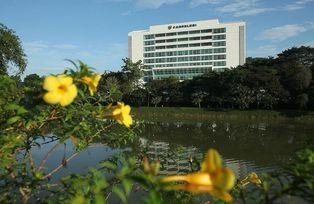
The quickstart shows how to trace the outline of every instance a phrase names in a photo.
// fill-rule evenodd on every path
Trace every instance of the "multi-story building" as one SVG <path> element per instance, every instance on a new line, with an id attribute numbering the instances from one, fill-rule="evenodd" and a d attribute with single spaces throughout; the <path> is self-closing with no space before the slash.
<path id="1" fill-rule="evenodd" d="M 167 78 L 170 76 L 175 76 L 180 79 L 190 79 L 195 76 L 200 75 L 210 70 L 221 71 L 225 69 L 238 66 L 245 63 L 246 51 L 245 22 L 237 22 L 221 23 L 217 19 L 213 20 L 209 20 L 180 23 L 175 23 L 163 25 L 150 26 L 149 30 L 131 31 L 128 36 L 128 52 L 129 58 L 133 61 L 141 60 L 145 66 L 144 73 L 144 81 Z"/>

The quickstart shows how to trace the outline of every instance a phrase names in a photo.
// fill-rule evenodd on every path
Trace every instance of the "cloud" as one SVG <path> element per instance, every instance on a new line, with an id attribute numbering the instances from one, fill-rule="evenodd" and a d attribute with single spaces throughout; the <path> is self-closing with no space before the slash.
<path id="1" fill-rule="evenodd" d="M 72 44 L 67 43 L 59 44 L 52 44 L 47 42 L 39 41 L 31 41 L 33 42 L 28 42 L 24 43 L 24 47 L 26 52 L 28 53 L 32 53 L 33 54 L 38 53 L 43 51 L 48 52 L 48 51 L 51 52 L 57 49 L 58 50 L 70 50 L 75 49 L 78 47 Z"/>
<path id="2" fill-rule="evenodd" d="M 265 57 L 272 56 L 276 55 L 276 54 L 278 51 L 277 47 L 274 45 L 263 45 L 258 47 L 254 50 L 252 50 L 248 51 L 248 55 L 250 56 L 259 57 Z"/>
<path id="3" fill-rule="evenodd" d="M 314 0 L 299 0 L 289 4 L 284 5 L 280 7 L 275 7 L 263 6 L 263 4 L 267 1 L 257 0 L 203 0 L 190 0 L 189 6 L 192 8 L 197 7 L 204 4 L 208 4 L 214 6 L 214 10 L 220 13 L 233 15 L 235 17 L 247 16 L 251 16 L 267 12 L 280 11 L 288 11 L 297 10 L 305 8 L 306 4 L 313 2 L 314 2 Z"/>
<path id="4" fill-rule="evenodd" d="M 174 4 L 182 1 L 184 0 L 136 0 L 135 5 L 137 6 L 135 7 L 142 8 L 147 8 L 156 9 L 165 4 Z"/>
<path id="5" fill-rule="evenodd" d="M 227 0 L 191 0 L 189 4 L 190 8 L 191 6 L 192 8 L 197 7 L 204 4 L 210 4 L 215 5 L 220 4 L 226 1 Z"/>
<path id="6" fill-rule="evenodd" d="M 131 10 L 127 10 L 129 11 L 125 11 L 120 14 L 123 16 L 127 16 L 131 14 L 132 13 Z"/>
<path id="7" fill-rule="evenodd" d="M 219 13 L 232 14 L 234 17 L 249 16 L 276 10 L 274 8 L 266 7 L 260 7 L 259 2 L 258 0 L 235 0 L 223 6 L 216 8 L 216 11 L 221 12 Z"/>
<path id="8" fill-rule="evenodd" d="M 34 53 L 36 52 L 43 51 L 41 50 L 45 49 L 49 47 L 49 45 L 41 41 L 35 41 L 31 42 L 28 42 L 24 43 L 24 47 L 27 53 L 28 52 Z"/>
<path id="9" fill-rule="evenodd" d="M 276 9 L 272 8 L 251 8 L 253 9 L 248 9 L 241 11 L 235 12 L 233 15 L 235 16 L 233 17 L 249 16 L 256 15 L 262 13 L 273 11 Z"/>
<path id="10" fill-rule="evenodd" d="M 51 47 L 64 50 L 71 49 L 75 49 L 78 47 L 72 44 L 68 44 L 64 43 L 66 44 L 60 44 L 54 45 Z"/>
<path id="11" fill-rule="evenodd" d="M 314 48 L 314 41 L 310 41 L 302 44 L 305 46 L 309 46 Z"/>
<path id="12" fill-rule="evenodd" d="M 308 23 L 303 25 L 295 24 L 289 24 L 281 26 L 275 27 L 268 29 L 264 30 L 261 35 L 258 39 L 270 40 L 275 41 L 282 41 L 288 38 L 290 38 L 299 35 L 299 34 L 307 31 L 308 30 L 313 29 L 313 25 L 312 23 Z"/>
<path id="13" fill-rule="evenodd" d="M 313 2 L 314 2 L 314 0 L 299 0 L 290 4 L 288 4 L 285 6 L 284 6 L 282 10 L 290 11 L 297 10 L 305 8 L 306 4 Z"/>

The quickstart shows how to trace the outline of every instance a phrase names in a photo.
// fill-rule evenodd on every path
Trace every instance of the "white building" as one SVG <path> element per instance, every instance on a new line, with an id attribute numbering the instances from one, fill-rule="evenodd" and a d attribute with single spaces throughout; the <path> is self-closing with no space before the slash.
<path id="1" fill-rule="evenodd" d="M 213 20 L 209 20 L 190 22 L 166 24 L 162 25 L 150 26 L 149 30 L 145 30 L 133 31 L 128 34 L 128 57 L 133 61 L 141 60 L 146 66 L 144 80 L 159 79 L 166 78 L 170 76 L 175 76 L 180 79 L 190 79 L 195 76 L 200 75 L 210 70 L 221 71 L 227 68 L 235 67 L 245 63 L 246 51 L 245 22 L 239 22 L 219 23 L 218 19 Z"/>

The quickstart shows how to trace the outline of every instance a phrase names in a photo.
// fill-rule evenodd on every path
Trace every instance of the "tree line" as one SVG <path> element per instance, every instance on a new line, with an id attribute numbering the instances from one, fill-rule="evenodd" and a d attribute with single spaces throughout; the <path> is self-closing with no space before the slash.
<path id="1" fill-rule="evenodd" d="M 191 107 L 195 106 L 212 109 L 239 109 L 243 110 L 252 109 L 268 109 L 272 110 L 287 109 L 314 109 L 314 81 L 312 74 L 314 71 L 314 48 L 302 46 L 301 47 L 288 49 L 277 55 L 276 59 L 272 57 L 264 58 L 248 58 L 244 65 L 221 72 L 211 71 L 190 80 L 181 81 L 175 77 L 171 77 L 160 80 L 155 80 L 145 83 L 141 83 L 142 71 L 143 65 L 141 61 L 133 62 L 127 58 L 123 59 L 123 63 L 121 71 L 104 73 L 100 82 L 98 94 L 107 101 L 118 101 L 122 100 L 133 106 L 161 106 L 180 107 L 178 106 Z M 37 75 L 29 75 L 24 80 L 25 85 L 34 83 L 34 78 L 41 79 Z"/>
<path id="2" fill-rule="evenodd" d="M 134 106 L 194 106 L 215 109 L 314 109 L 314 81 L 312 75 L 314 68 L 314 48 L 302 46 L 288 49 L 278 54 L 276 58 L 271 57 L 265 58 L 247 58 L 246 64 L 222 72 L 210 71 L 202 75 L 195 77 L 190 80 L 181 81 L 175 77 L 171 77 L 160 80 L 153 80 L 145 84 L 139 83 L 143 66 L 140 61 L 134 62 L 127 58 L 123 59 L 124 64 L 121 71 L 116 72 L 104 73 L 100 91 L 103 96 L 113 97 L 112 101 L 121 99 Z"/>
<path id="3" fill-rule="evenodd" d="M 144 66 L 141 61 L 133 62 L 128 58 L 123 58 L 123 64 L 120 71 L 114 72 L 105 72 L 102 76 L 98 93 L 102 97 L 108 101 L 123 101 L 134 106 L 194 106 L 215 109 L 306 109 L 314 110 L 314 81 L 313 77 L 314 67 L 314 47 L 301 46 L 288 49 L 278 54 L 277 57 L 259 58 L 253 58 L 249 57 L 244 65 L 240 66 L 221 72 L 210 71 L 204 74 L 189 80 L 182 81 L 174 77 L 170 77 L 162 80 L 153 80 L 147 83 L 141 83 L 142 71 Z M 37 74 L 33 74 L 26 76 L 23 84 L 19 77 L 26 67 L 27 61 L 19 39 L 15 32 L 0 23 L 0 74 L 5 75 L 15 73 L 14 78 L 22 85 L 24 85 L 32 90 L 40 82 L 40 78 Z M 18 67 L 17 71 L 11 67 Z"/>

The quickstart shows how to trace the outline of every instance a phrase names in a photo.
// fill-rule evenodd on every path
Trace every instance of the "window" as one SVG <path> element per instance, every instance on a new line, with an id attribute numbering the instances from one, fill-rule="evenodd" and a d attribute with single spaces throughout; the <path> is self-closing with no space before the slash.
<path id="1" fill-rule="evenodd" d="M 210 42 L 208 43 L 202 43 L 201 46 L 211 46 L 213 44 Z"/>
<path id="2" fill-rule="evenodd" d="M 165 43 L 165 40 L 156 40 L 156 44 L 159 43 Z"/>
<path id="3" fill-rule="evenodd" d="M 213 42 L 213 46 L 215 47 L 224 46 L 226 45 L 226 42 L 225 41 L 222 41 L 218 42 Z"/>
<path id="4" fill-rule="evenodd" d="M 152 34 L 150 35 L 145 35 L 144 38 L 146 40 L 150 39 L 154 39 L 154 35 Z"/>
<path id="5" fill-rule="evenodd" d="M 214 60 L 217 60 L 226 59 L 226 55 L 214 55 Z"/>
<path id="6" fill-rule="evenodd" d="M 178 45 L 178 48 L 188 47 L 188 44 L 180 44 L 182 45 Z"/>
<path id="7" fill-rule="evenodd" d="M 177 58 L 173 57 L 175 58 L 167 58 L 167 62 L 176 62 L 177 60 Z"/>
<path id="8" fill-rule="evenodd" d="M 225 53 L 226 52 L 226 48 L 215 48 L 214 51 L 214 53 Z"/>
<path id="9" fill-rule="evenodd" d="M 185 51 L 178 51 L 178 55 L 188 55 L 188 51 L 187 50 Z"/>
<path id="10" fill-rule="evenodd" d="M 212 60 L 212 56 L 202 56 L 201 59 L 202 61 L 211 60 Z"/>
<path id="11" fill-rule="evenodd" d="M 144 59 L 144 63 L 154 63 L 154 59 Z"/>
<path id="12" fill-rule="evenodd" d="M 212 29 L 208 29 L 204 30 L 201 30 L 201 33 L 208 33 L 212 32 Z"/>
<path id="13" fill-rule="evenodd" d="M 166 52 L 166 56 L 172 56 L 176 55 L 176 51 L 172 52 Z"/>
<path id="14" fill-rule="evenodd" d="M 217 40 L 226 39 L 226 35 L 214 35 L 213 38 L 213 40 Z"/>
<path id="15" fill-rule="evenodd" d="M 201 54 L 208 54 L 212 53 L 212 49 L 203 49 L 202 51 L 201 49 Z"/>
<path id="16" fill-rule="evenodd" d="M 144 53 L 144 57 L 147 58 L 154 57 L 154 53 Z"/>
<path id="17" fill-rule="evenodd" d="M 158 59 L 159 58 L 155 59 L 156 61 L 156 63 L 164 63 L 166 59 L 164 58 L 160 58 Z"/>
<path id="18" fill-rule="evenodd" d="M 194 57 L 189 57 L 189 60 L 192 61 L 199 61 L 200 60 L 200 56 L 192 56 Z"/>
<path id="19" fill-rule="evenodd" d="M 205 36 L 201 37 L 202 40 L 211 39 L 212 39 L 212 36 Z"/>
<path id="20" fill-rule="evenodd" d="M 165 49 L 165 46 L 156 46 L 156 49 Z"/>
<path id="21" fill-rule="evenodd" d="M 219 62 L 214 62 L 214 66 L 226 66 L 226 62 L 224 61 L 217 61 Z"/>
<path id="22" fill-rule="evenodd" d="M 165 47 L 168 49 L 172 49 L 177 47 L 177 45 L 170 45 Z"/>
<path id="23" fill-rule="evenodd" d="M 189 34 L 199 34 L 200 32 L 200 30 L 197 30 L 193 31 L 189 31 Z"/>
<path id="24" fill-rule="evenodd" d="M 144 50 L 147 51 L 154 51 L 155 49 L 155 47 L 145 47 Z"/>
<path id="25" fill-rule="evenodd" d="M 166 36 L 176 36 L 178 34 L 175 32 L 173 33 L 166 33 Z"/>
<path id="26" fill-rule="evenodd" d="M 164 37 L 165 35 L 165 33 L 160 33 L 162 34 L 156 34 L 155 37 Z"/>
<path id="27" fill-rule="evenodd" d="M 156 57 L 160 57 L 165 56 L 165 52 L 156 52 L 155 55 Z"/>
<path id="28" fill-rule="evenodd" d="M 178 35 L 186 35 L 190 33 L 187 31 L 183 32 L 178 32 Z"/>
<path id="29" fill-rule="evenodd" d="M 166 42 L 176 42 L 178 40 L 176 39 L 170 39 L 166 40 Z"/>
<path id="30" fill-rule="evenodd" d="M 178 60 L 179 62 L 184 61 L 188 61 L 189 59 L 189 57 L 178 57 Z"/>
<path id="31" fill-rule="evenodd" d="M 146 41 L 145 40 L 144 45 L 154 45 L 156 43 L 153 41 Z"/>
<path id="32" fill-rule="evenodd" d="M 188 41 L 188 38 L 180 38 L 179 37 L 178 42 L 187 41 Z"/>
<path id="33" fill-rule="evenodd" d="M 201 51 L 199 50 L 191 50 L 190 49 L 189 54 L 192 55 L 200 54 Z"/>
<path id="34" fill-rule="evenodd" d="M 216 29 L 213 29 L 213 33 L 225 33 L 226 32 L 226 28 L 220 28 Z"/>
<path id="35" fill-rule="evenodd" d="M 195 43 L 197 44 L 190 44 L 189 47 L 199 47 L 200 45 L 200 43 Z"/>
<path id="36" fill-rule="evenodd" d="M 192 37 L 190 38 L 188 39 L 190 40 L 200 40 L 200 37 Z"/>

